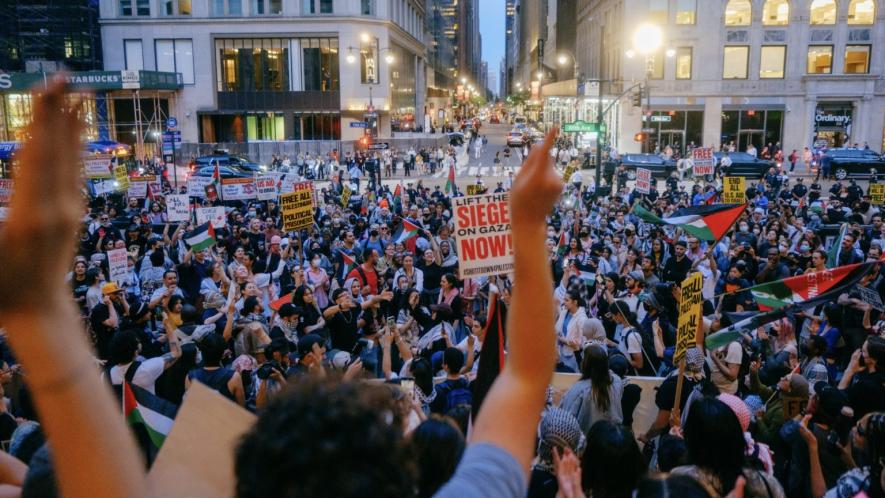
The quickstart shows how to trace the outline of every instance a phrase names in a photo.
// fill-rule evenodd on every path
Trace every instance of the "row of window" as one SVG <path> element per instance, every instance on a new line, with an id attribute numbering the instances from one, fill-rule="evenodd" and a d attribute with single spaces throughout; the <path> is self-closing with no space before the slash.
<path id="1" fill-rule="evenodd" d="M 183 84 L 194 84 L 193 43 L 191 39 L 154 39 L 155 67 L 157 71 L 181 73 Z M 124 63 L 127 70 L 139 71 L 144 69 L 144 61 L 142 40 L 138 39 L 124 40 Z"/>
<path id="2" fill-rule="evenodd" d="M 212 16 L 244 16 L 244 4 L 250 4 L 250 15 L 280 15 L 283 11 L 283 0 L 209 0 L 210 12 Z M 192 0 L 160 0 L 159 6 L 161 16 L 192 16 Z M 151 12 L 150 4 L 152 0 L 119 0 L 119 15 L 124 16 L 150 16 Z M 334 14 L 334 0 L 302 0 L 302 14 Z M 361 0 L 360 13 L 363 15 L 374 15 L 375 9 L 375 0 Z"/>
<path id="3" fill-rule="evenodd" d="M 219 91 L 232 92 L 297 91 L 321 91 L 326 92 L 339 90 L 340 81 L 339 70 L 339 47 L 337 38 L 310 38 L 276 39 L 216 39 L 217 87 Z M 297 68 L 298 73 L 291 75 L 296 80 L 290 82 L 290 66 Z M 297 60 L 289 61 L 293 54 Z"/>
<path id="4" fill-rule="evenodd" d="M 724 19 L 726 26 L 749 26 L 752 21 L 752 0 L 729 0 L 726 6 Z M 783 26 L 789 24 L 790 8 L 789 0 L 766 0 L 763 5 L 762 24 L 772 26 Z M 837 0 L 812 0 L 810 7 L 810 25 L 836 25 L 838 10 Z M 875 0 L 849 0 L 847 19 L 847 24 L 862 25 L 874 24 L 875 19 Z M 691 25 L 696 24 L 697 0 L 675 0 L 675 25 Z M 649 20 L 657 24 L 668 24 L 670 20 L 670 0 L 649 0 Z"/>

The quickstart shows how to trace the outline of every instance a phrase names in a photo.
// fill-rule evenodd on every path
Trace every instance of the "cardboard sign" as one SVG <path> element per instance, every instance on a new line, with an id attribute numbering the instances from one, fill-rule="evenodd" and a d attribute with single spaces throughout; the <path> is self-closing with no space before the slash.
<path id="1" fill-rule="evenodd" d="M 190 177 L 187 181 L 187 195 L 190 197 L 205 198 L 205 187 L 212 183 L 213 179 L 210 177 Z"/>
<path id="2" fill-rule="evenodd" d="M 687 349 L 697 344 L 697 335 L 702 315 L 702 296 L 703 276 L 699 271 L 689 275 L 681 284 L 681 300 L 679 304 L 679 312 L 677 332 L 677 341 L 673 359 L 674 364 L 678 364 L 684 357 Z"/>
<path id="3" fill-rule="evenodd" d="M 467 185 L 466 190 L 467 195 L 478 195 L 483 193 L 487 190 L 485 186 L 480 184 L 470 184 L 472 185 Z"/>
<path id="4" fill-rule="evenodd" d="M 197 208 L 195 213 L 196 215 L 196 224 L 201 225 L 207 222 L 211 222 L 214 229 L 224 228 L 226 225 L 226 218 L 223 206 L 217 206 L 215 207 L 205 207 Z"/>
<path id="5" fill-rule="evenodd" d="M 510 215 L 509 192 L 452 198 L 455 221 L 455 232 L 460 262 L 459 269 L 460 278 L 474 277 L 512 272 L 514 263 Z"/>
<path id="6" fill-rule="evenodd" d="M 652 180 L 652 171 L 644 168 L 636 168 L 636 191 L 643 194 L 649 194 Z"/>
<path id="7" fill-rule="evenodd" d="M 190 217 L 189 204 L 189 197 L 185 194 L 170 194 L 165 197 L 167 209 L 167 218 L 169 222 L 176 222 L 189 221 Z"/>
<path id="8" fill-rule="evenodd" d="M 147 196 L 147 184 L 150 183 L 152 191 L 155 195 L 159 195 L 162 191 L 160 181 L 156 175 L 145 175 L 143 176 L 133 177 L 129 178 L 129 182 L 128 193 L 129 197 L 143 198 Z"/>
<path id="9" fill-rule="evenodd" d="M 348 185 L 344 185 L 340 201 L 342 206 L 346 208 L 349 204 L 350 199 L 352 192 Z"/>
<path id="10" fill-rule="evenodd" d="M 256 198 L 256 192 L 254 180 L 250 178 L 229 178 L 227 179 L 222 179 L 221 190 L 221 196 L 225 201 L 236 200 L 247 200 Z"/>
<path id="11" fill-rule="evenodd" d="M 118 191 L 126 190 L 130 187 L 130 183 L 127 168 L 125 164 L 117 164 L 114 169 L 114 176 L 117 182 L 117 187 Z"/>
<path id="12" fill-rule="evenodd" d="M 781 397 L 783 409 L 783 417 L 784 421 L 790 420 L 802 414 L 803 411 L 807 404 L 808 399 L 799 397 L 782 395 Z"/>
<path id="13" fill-rule="evenodd" d="M 93 188 L 96 196 L 100 195 L 114 193 L 117 189 L 117 184 L 116 180 L 110 179 L 105 180 L 98 180 L 93 183 Z"/>
<path id="14" fill-rule="evenodd" d="M 120 284 L 125 278 L 128 271 L 128 267 L 127 263 L 128 251 L 124 248 L 107 251 L 107 255 L 109 271 L 109 280 Z"/>
<path id="15" fill-rule="evenodd" d="M 694 176 L 713 175 L 714 159 L 712 148 L 696 148 L 692 150 L 693 172 Z"/>
<path id="16" fill-rule="evenodd" d="M 564 183 L 568 183 L 572 175 L 577 168 L 577 162 L 571 161 L 565 169 L 563 173 L 562 180 Z"/>
<path id="17" fill-rule="evenodd" d="M 255 182 L 256 195 L 258 200 L 275 200 L 279 194 L 278 191 L 278 184 L 282 177 L 278 175 L 271 175 L 261 175 L 256 177 Z"/>
<path id="18" fill-rule="evenodd" d="M 871 199 L 871 204 L 876 205 L 885 205 L 885 184 L 875 183 L 877 184 L 870 184 L 869 188 L 869 192 Z"/>
<path id="19" fill-rule="evenodd" d="M 93 156 L 88 156 L 83 160 L 84 170 L 84 176 L 87 178 L 109 178 L 114 176 L 114 169 L 111 163 L 113 156 L 109 155 L 97 155 Z"/>
<path id="20" fill-rule="evenodd" d="M 314 225 L 312 184 L 309 182 L 303 182 L 296 185 L 295 192 L 280 195 L 280 200 L 283 223 L 283 230 L 288 231 L 298 230 L 309 228 Z"/>
<path id="21" fill-rule="evenodd" d="M 746 181 L 745 177 L 732 177 L 731 176 L 723 178 L 723 185 L 722 202 L 726 204 L 742 204 L 746 202 Z"/>
<path id="22" fill-rule="evenodd" d="M 6 204 L 10 202 L 14 189 L 14 180 L 10 179 L 0 179 L 0 203 Z"/>
<path id="23" fill-rule="evenodd" d="M 300 181 L 300 177 L 295 173 L 285 173 L 278 182 L 280 182 L 279 191 L 281 193 L 292 193 L 295 189 L 295 184 Z"/>

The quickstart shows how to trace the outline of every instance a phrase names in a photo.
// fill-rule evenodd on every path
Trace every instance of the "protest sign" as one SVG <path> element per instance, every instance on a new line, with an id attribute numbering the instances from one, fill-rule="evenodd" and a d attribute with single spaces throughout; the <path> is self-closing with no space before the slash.
<path id="1" fill-rule="evenodd" d="M 250 178 L 229 178 L 222 179 L 221 190 L 221 198 L 226 201 L 235 200 L 247 200 L 256 198 L 256 193 L 254 180 Z"/>
<path id="2" fill-rule="evenodd" d="M 205 190 L 206 186 L 212 183 L 213 179 L 210 177 L 199 177 L 193 176 L 187 179 L 187 195 L 190 197 L 205 198 L 206 195 Z"/>
<path id="3" fill-rule="evenodd" d="M 97 180 L 93 183 L 93 187 L 95 195 L 100 195 L 114 193 L 117 189 L 117 184 L 116 180 L 110 179 L 106 179 L 104 180 Z"/>
<path id="4" fill-rule="evenodd" d="M 571 161 L 565 169 L 563 173 L 562 180 L 564 183 L 568 183 L 571 176 L 577 168 L 577 161 Z"/>
<path id="5" fill-rule="evenodd" d="M 189 206 L 189 197 L 185 194 L 170 194 L 165 197 L 167 209 L 167 218 L 169 222 L 178 222 L 187 221 L 190 219 Z"/>
<path id="6" fill-rule="evenodd" d="M 280 195 L 280 205 L 283 215 L 283 230 L 288 231 L 295 230 L 299 230 L 313 226 L 313 185 L 309 182 L 302 182 L 294 186 L 296 191 Z"/>
<path id="7" fill-rule="evenodd" d="M 803 413 L 803 409 L 807 406 L 808 402 L 807 398 L 785 395 L 781 395 L 782 407 L 784 420 L 790 420 Z"/>
<path id="8" fill-rule="evenodd" d="M 470 184 L 472 185 L 467 185 L 466 190 L 467 195 L 478 195 L 483 193 L 487 190 L 485 186 L 481 184 Z"/>
<path id="9" fill-rule="evenodd" d="M 5 204 L 10 202 L 14 188 L 14 180 L 10 179 L 0 179 L 0 202 Z"/>
<path id="10" fill-rule="evenodd" d="M 129 182 L 128 193 L 129 197 L 147 197 L 147 184 L 150 183 L 152 191 L 155 195 L 160 194 L 162 190 L 160 182 L 156 175 L 143 175 L 145 176 L 130 177 Z"/>
<path id="11" fill-rule="evenodd" d="M 344 185 L 340 200 L 342 206 L 346 208 L 349 204 L 350 199 L 352 192 L 348 185 Z"/>
<path id="12" fill-rule="evenodd" d="M 201 225 L 207 222 L 211 222 L 213 228 L 216 229 L 224 228 L 226 224 L 226 218 L 223 206 L 218 206 L 216 207 L 205 207 L 197 208 L 195 213 L 196 215 L 196 224 Z"/>
<path id="13" fill-rule="evenodd" d="M 673 364 L 677 364 L 683 359 L 687 349 L 697 344 L 697 335 L 701 317 L 703 276 L 699 271 L 689 275 L 681 284 L 681 300 L 679 304 L 679 312 L 677 332 L 677 341 L 673 359 Z"/>
<path id="14" fill-rule="evenodd" d="M 101 154 L 103 155 L 86 156 L 83 161 L 84 171 L 84 176 L 87 178 L 109 178 L 113 176 L 114 170 L 111 161 L 114 156 Z"/>
<path id="15" fill-rule="evenodd" d="M 142 198 L 146 197 L 147 189 L 147 183 L 138 181 L 131 181 L 127 190 L 127 194 L 129 197 Z"/>
<path id="16" fill-rule="evenodd" d="M 292 193 L 295 189 L 295 184 L 300 181 L 300 177 L 295 173 L 287 173 L 282 175 L 279 181 L 280 184 L 279 189 L 280 193 Z"/>
<path id="17" fill-rule="evenodd" d="M 646 194 L 650 193 L 650 188 L 652 180 L 652 175 L 650 170 L 643 168 L 636 168 L 636 189 L 639 193 Z"/>
<path id="18" fill-rule="evenodd" d="M 871 204 L 876 205 L 885 205 L 885 184 L 873 184 L 871 183 L 869 187 L 869 192 L 871 199 Z"/>
<path id="19" fill-rule="evenodd" d="M 120 284 L 125 278 L 128 271 L 128 263 L 127 265 L 128 251 L 124 248 L 107 251 L 107 255 L 109 274 L 109 281 Z"/>
<path id="20" fill-rule="evenodd" d="M 694 176 L 713 175 L 714 159 L 712 148 L 699 148 L 692 149 L 693 172 Z"/>
<path id="21" fill-rule="evenodd" d="M 723 185 L 722 202 L 726 204 L 744 204 L 746 201 L 746 192 L 745 177 L 723 177 Z"/>
<path id="22" fill-rule="evenodd" d="M 118 191 L 126 190 L 130 187 L 130 183 L 127 168 L 125 164 L 117 164 L 114 169 L 114 176 L 117 182 L 117 187 Z"/>
<path id="23" fill-rule="evenodd" d="M 509 192 L 494 194 L 487 194 L 454 198 L 453 202 L 456 226 L 455 231 L 460 261 L 459 271 L 460 279 L 511 272 L 513 268 L 513 254 L 509 199 Z"/>
<path id="24" fill-rule="evenodd" d="M 275 200 L 278 195 L 278 190 L 277 186 L 282 176 L 266 174 L 264 175 L 257 176 L 255 182 L 256 195 L 258 200 Z"/>

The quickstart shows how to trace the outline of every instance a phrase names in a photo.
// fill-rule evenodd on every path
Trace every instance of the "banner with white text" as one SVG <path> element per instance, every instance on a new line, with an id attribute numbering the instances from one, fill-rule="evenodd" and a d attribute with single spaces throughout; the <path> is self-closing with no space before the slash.
<path id="1" fill-rule="evenodd" d="M 459 259 L 459 274 L 461 279 L 512 272 L 514 264 L 510 215 L 509 192 L 452 198 L 455 221 L 455 230 Z"/>

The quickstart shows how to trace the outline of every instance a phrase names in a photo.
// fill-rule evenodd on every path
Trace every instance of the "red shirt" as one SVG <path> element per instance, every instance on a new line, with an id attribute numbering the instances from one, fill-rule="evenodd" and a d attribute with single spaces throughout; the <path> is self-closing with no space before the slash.
<path id="1" fill-rule="evenodd" d="M 378 276 L 377 271 L 373 268 L 367 272 L 360 264 L 360 267 L 365 275 L 365 281 L 361 276 L 359 271 L 356 267 L 350 271 L 345 279 L 346 280 L 353 278 L 360 282 L 362 288 L 368 286 L 372 295 L 379 295 L 378 282 Z"/>

